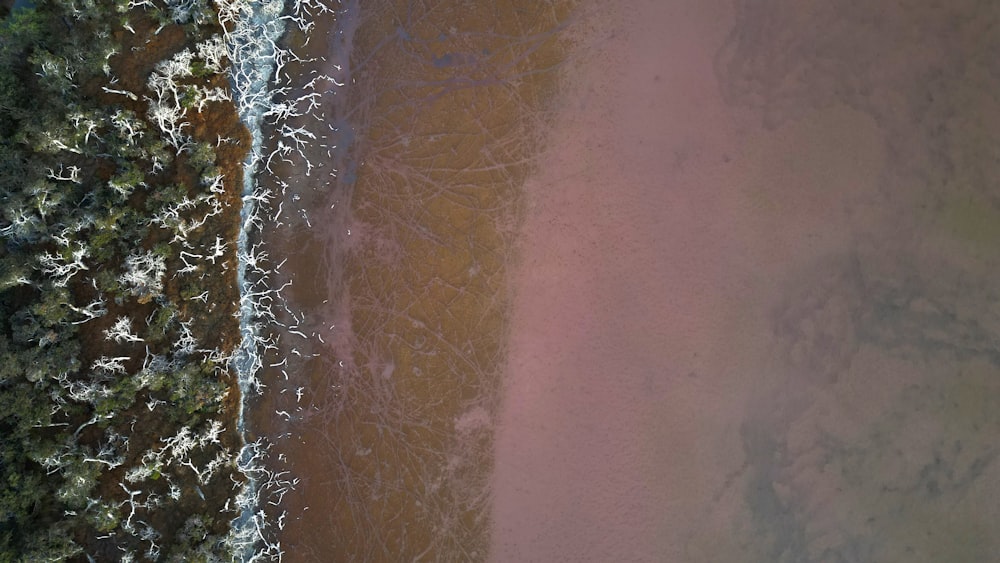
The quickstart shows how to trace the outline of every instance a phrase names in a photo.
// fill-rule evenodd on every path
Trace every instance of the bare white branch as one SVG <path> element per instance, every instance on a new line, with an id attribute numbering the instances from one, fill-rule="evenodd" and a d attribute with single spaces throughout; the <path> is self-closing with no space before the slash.
<path id="1" fill-rule="evenodd" d="M 132 320 L 126 316 L 120 316 L 110 328 L 104 331 L 105 338 L 110 341 L 112 340 L 117 343 L 128 342 L 141 342 L 144 340 L 132 332 Z"/>

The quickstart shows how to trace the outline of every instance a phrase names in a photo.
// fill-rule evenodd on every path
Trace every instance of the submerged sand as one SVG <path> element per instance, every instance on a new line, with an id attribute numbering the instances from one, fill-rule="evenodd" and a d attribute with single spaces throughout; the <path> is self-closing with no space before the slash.
<path id="1" fill-rule="evenodd" d="M 997 341 L 1000 320 L 990 277 L 1000 257 L 1000 215 L 990 181 L 1000 170 L 982 143 L 996 147 L 999 115 L 991 97 L 999 85 L 990 53 L 1000 37 L 978 18 L 997 21 L 998 9 L 987 3 L 879 3 L 648 1 L 592 8 L 557 102 L 558 114 L 537 171 L 525 183 L 528 209 L 513 280 L 514 300 L 493 480 L 493 561 L 983 561 L 996 554 L 1000 509 L 985 500 L 996 493 L 1000 390 Z"/>

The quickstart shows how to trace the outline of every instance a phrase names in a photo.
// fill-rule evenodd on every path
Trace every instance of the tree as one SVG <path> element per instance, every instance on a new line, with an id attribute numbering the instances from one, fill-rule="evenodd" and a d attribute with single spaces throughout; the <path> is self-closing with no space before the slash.
<path id="1" fill-rule="evenodd" d="M 98 478 L 102 471 L 102 466 L 97 463 L 89 463 L 84 461 L 80 455 L 75 455 L 65 462 L 61 472 L 64 481 L 56 492 L 56 497 L 69 508 L 75 510 L 85 509 L 90 500 L 90 496 L 97 484 Z"/>
<path id="2" fill-rule="evenodd" d="M 119 197 L 123 203 L 132 193 L 138 187 L 145 186 L 144 175 L 134 162 L 128 161 L 120 163 L 117 173 L 108 181 L 108 185 Z"/>
<path id="3" fill-rule="evenodd" d="M 126 316 L 120 316 L 112 326 L 103 332 L 107 340 L 112 340 L 117 343 L 128 342 L 141 342 L 144 340 L 132 332 L 132 322 L 130 318 Z"/>
<path id="4" fill-rule="evenodd" d="M 65 287 L 71 278 L 80 271 L 89 269 L 82 260 L 90 253 L 87 245 L 77 242 L 76 249 L 66 247 L 60 253 L 46 252 L 39 255 L 39 264 L 44 274 L 50 277 L 54 285 L 58 287 Z"/>
<path id="5" fill-rule="evenodd" d="M 144 303 L 161 294 L 163 287 L 163 277 L 166 271 L 166 265 L 163 257 L 148 251 L 141 251 L 130 254 L 125 260 L 125 271 L 119 279 L 123 286 L 133 295 L 139 298 L 140 303 Z"/>

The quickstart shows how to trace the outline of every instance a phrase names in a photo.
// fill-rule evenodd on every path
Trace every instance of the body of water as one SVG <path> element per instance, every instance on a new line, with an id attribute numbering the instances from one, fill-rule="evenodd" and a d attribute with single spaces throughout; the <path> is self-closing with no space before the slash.
<path id="1" fill-rule="evenodd" d="M 1000 522 L 995 496 L 1000 448 L 1000 309 L 994 277 L 1000 264 L 999 105 L 1000 8 L 989 2 L 641 1 L 604 5 L 586 2 L 382 2 L 344 2 L 316 19 L 311 33 L 288 38 L 304 59 L 284 66 L 294 97 L 316 93 L 313 113 L 279 125 L 307 131 L 300 155 L 272 143 L 267 247 L 283 297 L 263 393 L 248 417 L 252 431 L 274 443 L 267 464 L 299 481 L 271 506 L 286 561 L 413 561 L 982 562 L 995 558 Z"/>

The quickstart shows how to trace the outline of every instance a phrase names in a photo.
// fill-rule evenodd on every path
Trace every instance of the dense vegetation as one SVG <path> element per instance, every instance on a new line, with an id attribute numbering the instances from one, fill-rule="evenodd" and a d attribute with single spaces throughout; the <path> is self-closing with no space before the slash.
<path id="1" fill-rule="evenodd" d="M 211 560 L 225 553 L 231 494 L 241 479 L 232 462 L 239 447 L 234 418 L 237 399 L 228 360 L 237 340 L 234 236 L 237 223 L 243 131 L 229 102 L 224 44 L 216 15 L 205 1 L 47 0 L 9 13 L 0 26 L 0 561 L 94 560 Z"/>

